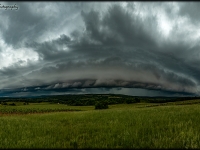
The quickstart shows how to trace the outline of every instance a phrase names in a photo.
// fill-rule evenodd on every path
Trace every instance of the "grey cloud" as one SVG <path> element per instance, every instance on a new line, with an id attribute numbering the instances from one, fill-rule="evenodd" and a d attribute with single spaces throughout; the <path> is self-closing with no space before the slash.
<path id="1" fill-rule="evenodd" d="M 99 12 L 93 11 L 88 12 L 90 13 L 86 13 L 82 12 L 83 19 L 85 23 L 87 34 L 90 38 L 94 40 L 101 45 L 101 44 L 106 45 L 112 45 L 114 44 L 116 46 L 120 44 L 132 45 L 136 46 L 141 45 L 144 43 L 148 45 L 154 45 L 155 43 L 154 39 L 153 39 L 149 33 L 145 31 L 145 27 L 143 23 L 144 22 L 141 22 L 137 16 L 131 16 L 131 14 L 127 11 L 123 9 L 120 5 L 114 5 L 109 8 L 109 9 L 106 15 L 100 18 Z M 148 23 L 148 28 L 152 29 L 152 25 Z M 154 28 L 156 27 L 155 25 Z"/>
<path id="2" fill-rule="evenodd" d="M 67 55 L 68 47 L 67 47 L 70 43 L 71 40 L 70 37 L 69 37 L 64 34 L 63 35 L 59 35 L 61 36 L 57 39 L 47 42 L 40 43 L 34 42 L 30 43 L 26 43 L 26 46 L 33 48 L 39 55 L 41 59 L 49 61 L 50 60 L 63 59 L 61 58 Z"/>
<path id="3" fill-rule="evenodd" d="M 192 23 L 197 24 L 199 23 L 200 19 L 199 20 L 199 15 L 200 3 L 198 2 L 182 2 L 180 6 L 181 6 L 180 9 L 179 14 L 180 12 L 180 15 L 186 16 Z"/>
<path id="4" fill-rule="evenodd" d="M 116 87 L 137 88 L 141 88 L 151 90 L 175 92 L 198 93 L 198 87 L 200 80 L 198 75 L 200 72 L 198 56 L 198 52 L 199 46 L 197 41 L 190 40 L 186 41 L 187 37 L 183 37 L 188 33 L 181 31 L 180 26 L 177 31 L 173 28 L 174 36 L 164 39 L 158 30 L 158 16 L 154 16 L 150 15 L 143 20 L 136 13 L 136 5 L 130 2 L 127 6 L 127 8 L 115 3 L 109 5 L 108 9 L 102 12 L 95 3 L 63 3 L 63 6 L 57 5 L 52 5 L 56 8 L 60 7 L 60 11 L 55 14 L 63 14 L 56 19 L 54 15 L 52 20 L 47 17 L 42 17 L 28 10 L 27 8 L 23 9 L 26 5 L 20 3 L 20 10 L 27 13 L 24 18 L 31 17 L 21 27 L 19 22 L 15 20 L 16 25 L 9 26 L 10 31 L 3 32 L 5 40 L 8 44 L 11 35 L 6 35 L 11 31 L 18 34 L 20 38 L 16 38 L 16 41 L 10 41 L 10 44 L 15 44 L 23 39 L 26 39 L 25 46 L 32 49 L 39 54 L 40 58 L 36 64 L 29 64 L 25 67 L 20 67 L 20 61 L 14 66 L 0 69 L 0 75 L 4 78 L 0 78 L 1 88 L 16 87 L 33 87 L 37 90 L 55 90 L 71 88 L 99 88 L 103 87 L 112 88 Z M 42 41 L 38 41 L 39 34 L 44 35 L 46 32 L 44 26 L 48 30 L 52 28 L 52 32 L 60 30 L 52 22 L 58 20 L 59 27 L 65 29 L 64 25 L 74 24 L 74 28 L 70 26 L 71 31 L 67 33 L 64 31 L 50 40 Z M 28 38 L 26 34 L 19 32 L 28 26 L 41 20 L 41 27 L 33 27 L 34 33 L 27 31 L 30 35 Z M 62 10 L 66 7 L 73 12 L 70 14 L 77 14 L 78 24 L 72 19 L 61 21 L 66 14 L 67 10 Z M 149 6 L 157 8 L 160 5 L 165 8 L 169 8 L 169 6 L 159 3 Z M 175 12 L 170 12 L 169 17 L 173 15 Z M 19 31 L 14 32 L 15 26 Z M 15 15 L 9 14 L 11 19 Z M 100 4 L 102 9 L 104 4 Z M 92 11 L 91 6 L 95 6 Z M 78 12 L 76 8 L 81 8 Z"/>
<path id="5" fill-rule="evenodd" d="M 4 41 L 5 39 L 6 43 L 13 45 L 15 47 L 19 47 L 20 43 L 21 45 L 24 40 L 30 40 L 36 38 L 38 35 L 38 33 L 42 34 L 41 33 L 45 28 L 46 23 L 43 17 L 38 15 L 33 14 L 29 9 L 30 5 L 29 4 L 20 2 L 22 3 L 16 3 L 19 5 L 20 9 L 14 12 L 12 11 L 4 11 L 2 15 L 8 16 L 9 20 L 7 25 L 9 29 L 5 29 L 3 33 Z"/>
<path id="6" fill-rule="evenodd" d="M 46 84 L 51 83 L 58 82 L 46 88 L 54 88 L 77 87 L 104 87 L 102 86 L 111 87 L 116 87 L 114 86 L 123 87 L 141 87 L 149 89 L 171 90 L 180 91 L 178 92 L 185 91 L 194 92 L 194 87 L 197 85 L 194 81 L 185 77 L 169 71 L 166 71 L 153 65 L 147 64 L 139 64 L 139 66 L 133 66 L 135 65 L 129 66 L 122 64 L 116 65 L 116 63 L 110 63 L 117 58 L 109 58 L 111 59 L 106 59 L 100 63 L 96 61 L 90 63 L 89 65 L 85 63 L 78 63 L 72 62 L 63 64 L 56 67 L 45 67 L 40 70 L 31 72 L 27 77 L 35 79 L 38 75 L 41 80 L 46 82 Z M 66 80 L 66 82 L 63 81 Z"/>
<path id="7" fill-rule="evenodd" d="M 61 3 L 63 2 L 53 3 L 49 2 L 45 3 L 34 2 L 31 4 L 28 2 L 16 2 L 20 9 L 14 12 L 12 11 L 3 11 L 1 12 L 2 16 L 2 20 L 6 20 L 7 22 L 7 27 L 2 24 L 0 24 L 0 25 L 4 30 L 2 33 L 3 36 L 5 41 L 9 44 L 15 46 L 13 47 L 18 47 L 23 46 L 24 42 L 35 41 L 37 42 L 40 37 L 43 36 L 48 33 L 53 33 L 56 35 L 56 32 L 60 33 L 60 30 L 67 28 L 71 28 L 76 27 L 75 25 L 74 18 L 76 18 L 77 12 L 78 14 L 77 10 L 83 7 L 85 7 L 88 5 L 80 5 L 80 3 Z M 7 2 L 7 5 L 12 4 L 14 4 L 11 2 Z M 51 34 L 48 36 L 53 35 Z"/>

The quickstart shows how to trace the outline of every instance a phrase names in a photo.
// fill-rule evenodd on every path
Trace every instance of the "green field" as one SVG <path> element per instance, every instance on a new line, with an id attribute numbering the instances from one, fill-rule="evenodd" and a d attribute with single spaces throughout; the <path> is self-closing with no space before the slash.
<path id="1" fill-rule="evenodd" d="M 8 106 L 0 105 L 0 114 L 21 114 L 38 113 L 56 112 L 62 112 L 67 111 L 65 112 L 72 111 L 80 111 L 94 109 L 93 106 L 81 106 L 83 107 L 77 106 L 70 106 L 59 104 L 40 103 L 30 103 L 30 104 L 25 106 L 18 102 L 15 102 L 16 106 Z"/>
<path id="2" fill-rule="evenodd" d="M 24 106 L 17 102 L 17 106 L 4 106 L 0 105 L 0 111 L 5 113 L 0 113 L 0 148 L 200 148 L 200 105 L 195 103 L 197 101 L 185 101 L 183 106 L 183 102 L 166 103 L 166 105 L 142 103 L 109 105 L 109 109 L 101 110 L 95 110 L 93 106 L 69 106 L 61 104 L 37 103 L 26 105 Z M 31 108 L 33 110 L 37 110 L 37 112 L 30 112 Z M 9 110 L 6 114 L 6 109 Z M 193 103 L 193 105 L 188 105 Z"/>

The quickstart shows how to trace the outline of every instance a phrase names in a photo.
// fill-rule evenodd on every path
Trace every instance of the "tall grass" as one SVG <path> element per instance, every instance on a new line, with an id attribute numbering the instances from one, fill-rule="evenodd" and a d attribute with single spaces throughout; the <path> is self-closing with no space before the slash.
<path id="1" fill-rule="evenodd" d="M 200 128 L 199 124 L 200 114 L 200 105 L 165 106 L 142 108 L 138 108 L 130 107 L 130 105 L 122 105 L 120 109 L 112 109 L 112 108 L 105 110 L 82 111 L 76 112 L 60 112 L 45 114 L 34 114 L 18 116 L 0 116 L 0 148 L 200 148 Z"/>

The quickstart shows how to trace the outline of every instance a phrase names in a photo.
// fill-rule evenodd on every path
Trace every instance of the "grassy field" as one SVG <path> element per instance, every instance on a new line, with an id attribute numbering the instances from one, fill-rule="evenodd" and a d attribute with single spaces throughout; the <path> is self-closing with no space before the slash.
<path id="1" fill-rule="evenodd" d="M 0 148 L 200 148 L 200 128 L 199 124 L 200 116 L 200 105 L 196 104 L 190 105 L 186 103 L 183 105 L 176 105 L 171 103 L 164 105 L 153 104 L 157 107 L 145 107 L 152 104 L 141 103 L 137 104 L 126 104 L 110 105 L 108 110 L 94 110 L 94 106 L 70 106 L 55 104 L 39 103 L 41 104 L 31 104 L 24 106 L 21 105 L 17 106 L 0 106 L 0 110 L 5 109 L 11 109 L 39 108 L 40 110 L 49 109 L 62 109 L 71 110 L 73 111 L 32 114 L 17 115 L 13 114 L 9 115 L 5 114 L 0 114 Z"/>
<path id="2" fill-rule="evenodd" d="M 69 106 L 61 104 L 57 104 L 41 103 L 31 103 L 28 105 L 23 105 L 23 103 L 17 102 L 15 102 L 16 106 L 2 105 L 0 105 L 0 115 L 5 114 L 21 114 L 38 113 L 56 112 L 62 112 L 67 111 L 65 112 L 72 111 L 76 111 L 91 110 L 95 108 L 92 106 Z"/>

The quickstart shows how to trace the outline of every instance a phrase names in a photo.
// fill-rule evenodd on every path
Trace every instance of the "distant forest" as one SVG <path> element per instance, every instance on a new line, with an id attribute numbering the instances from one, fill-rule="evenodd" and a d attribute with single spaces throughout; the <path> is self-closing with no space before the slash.
<path id="1" fill-rule="evenodd" d="M 53 103 L 57 103 L 69 105 L 74 106 L 90 106 L 95 105 L 96 102 L 103 102 L 109 105 L 114 104 L 127 104 L 144 102 L 153 103 L 162 103 L 180 101 L 189 100 L 200 99 L 200 97 L 146 97 L 132 96 L 116 94 L 83 94 L 79 95 L 60 95 L 48 96 L 44 96 L 21 98 L 0 98 L 1 105 L 2 104 L 6 104 L 6 102 L 16 102 L 35 103 L 48 102 Z"/>

